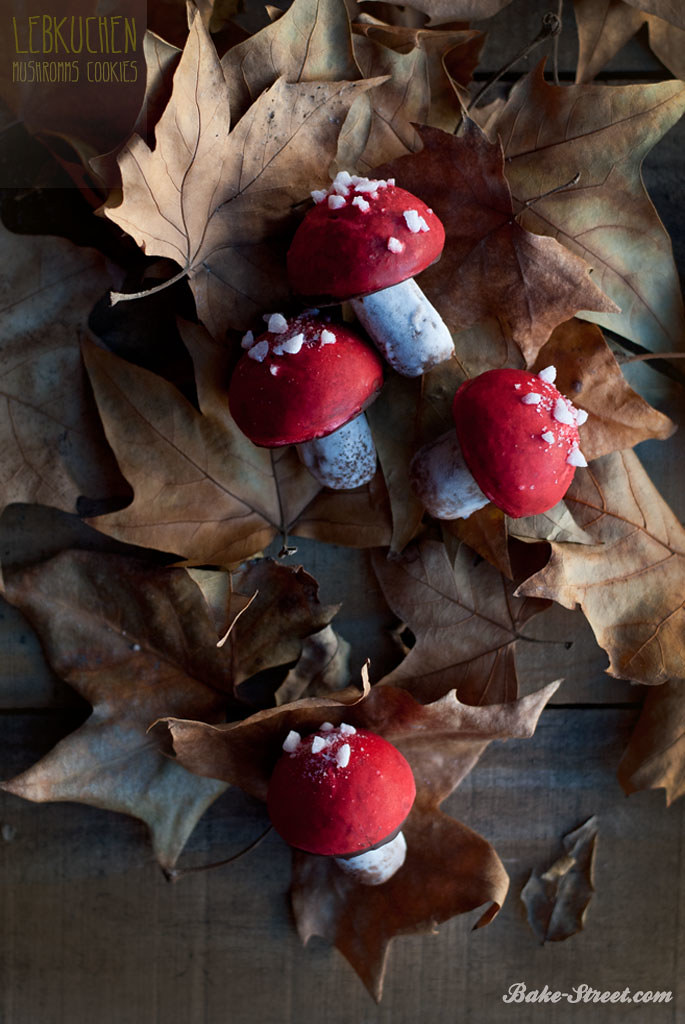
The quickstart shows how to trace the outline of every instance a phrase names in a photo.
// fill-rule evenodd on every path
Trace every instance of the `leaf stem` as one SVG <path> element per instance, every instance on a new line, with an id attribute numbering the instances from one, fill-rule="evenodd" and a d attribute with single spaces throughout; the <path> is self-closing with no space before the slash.
<path id="1" fill-rule="evenodd" d="M 559 41 L 561 29 L 563 25 L 562 15 L 563 11 L 563 0 L 558 0 L 558 5 L 556 15 L 559 21 L 560 29 L 553 37 L 553 81 L 556 86 L 560 85 L 559 76 L 559 61 L 558 57 L 559 49 Z"/>
<path id="2" fill-rule="evenodd" d="M 519 61 L 525 57 L 542 42 L 548 38 L 557 36 L 561 30 L 561 21 L 558 15 L 551 11 L 547 11 L 543 16 L 541 28 L 535 37 L 489 79 L 483 85 L 470 101 L 466 109 L 467 114 L 489 89 L 508 71 Z"/>
<path id="3" fill-rule="evenodd" d="M 256 849 L 273 828 L 270 823 L 266 830 L 259 835 L 254 841 L 237 853 L 223 860 L 207 864 L 181 868 L 163 869 L 167 881 L 172 882 L 177 882 L 182 878 L 190 874 L 203 872 L 224 866 L 236 861 L 242 857 Z"/>
<path id="4" fill-rule="evenodd" d="M 177 274 L 158 285 L 146 290 L 133 293 L 128 293 L 110 292 L 110 303 L 113 307 L 120 302 L 146 298 L 176 284 L 187 276 L 190 268 L 185 268 Z"/>
<path id="5" fill-rule="evenodd" d="M 580 172 L 577 172 L 572 179 L 565 183 L 554 187 L 544 193 L 529 199 L 522 203 L 522 209 L 528 208 L 539 201 L 553 194 L 558 193 L 578 183 L 581 176 Z"/>

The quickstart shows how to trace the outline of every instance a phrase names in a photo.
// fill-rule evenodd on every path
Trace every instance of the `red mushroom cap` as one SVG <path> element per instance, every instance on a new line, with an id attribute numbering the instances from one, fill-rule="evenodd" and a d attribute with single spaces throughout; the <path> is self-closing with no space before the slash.
<path id="1" fill-rule="evenodd" d="M 384 289 L 415 276 L 438 258 L 444 246 L 445 234 L 441 221 L 420 199 L 391 183 L 348 176 L 344 172 L 337 176 L 330 192 L 313 194 L 320 200 L 305 216 L 294 236 L 287 258 L 288 272 L 292 288 L 299 294 L 325 301 L 345 300 Z"/>
<path id="2" fill-rule="evenodd" d="M 229 389 L 229 407 L 238 427 L 257 445 L 269 447 L 303 443 L 332 433 L 359 414 L 376 396 L 383 383 L 383 364 L 379 355 L 361 337 L 345 326 L 332 324 L 307 312 L 287 321 L 278 314 L 270 318 L 270 325 L 280 327 L 280 331 L 270 330 L 255 339 L 234 370 Z"/>
<path id="3" fill-rule="evenodd" d="M 456 392 L 452 409 L 458 438 L 466 464 L 484 494 L 509 516 L 518 517 L 542 513 L 558 503 L 570 485 L 576 465 L 584 463 L 579 453 L 578 412 L 551 382 L 555 372 L 550 368 L 540 376 L 523 370 L 507 369 L 490 370 L 465 382 Z"/>
<path id="4" fill-rule="evenodd" d="M 377 734 L 342 724 L 339 728 L 324 728 L 299 740 L 296 733 L 294 747 L 285 751 L 275 766 L 268 790 L 267 807 L 274 828 L 292 846 L 319 855 L 342 856 L 358 853 L 380 845 L 395 835 L 408 815 L 414 801 L 416 790 L 412 770 L 404 757 L 393 745 Z"/>

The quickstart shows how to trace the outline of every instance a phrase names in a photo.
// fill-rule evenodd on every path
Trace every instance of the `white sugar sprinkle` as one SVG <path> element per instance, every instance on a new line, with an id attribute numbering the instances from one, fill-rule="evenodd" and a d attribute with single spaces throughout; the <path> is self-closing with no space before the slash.
<path id="1" fill-rule="evenodd" d="M 346 204 L 346 200 L 344 196 L 334 194 L 328 196 L 328 207 L 333 210 L 343 208 Z"/>
<path id="2" fill-rule="evenodd" d="M 576 417 L 576 422 L 578 426 L 582 425 L 586 422 L 588 418 L 588 414 L 586 410 L 579 408 L 575 409 Z"/>
<path id="3" fill-rule="evenodd" d="M 327 329 L 323 329 L 320 336 L 320 341 L 321 345 L 325 345 L 332 344 L 336 342 L 336 336 L 334 332 Z"/>
<path id="4" fill-rule="evenodd" d="M 587 466 L 587 462 L 583 454 L 578 447 L 573 447 L 566 460 L 566 463 L 575 467 L 583 467 Z"/>
<path id="5" fill-rule="evenodd" d="M 264 340 L 259 342 L 249 349 L 247 353 L 247 356 L 261 363 L 269 352 L 269 345 L 268 341 Z"/>
<path id="6" fill-rule="evenodd" d="M 429 231 L 429 226 L 423 217 L 419 214 L 417 210 L 412 209 L 410 210 L 403 211 L 403 216 L 405 220 L 407 227 L 411 233 L 425 232 Z"/>
<path id="7" fill-rule="evenodd" d="M 298 333 L 274 347 L 274 353 L 277 355 L 281 355 L 285 353 L 292 354 L 297 354 L 301 349 L 305 339 L 303 333 Z"/>
<path id="8" fill-rule="evenodd" d="M 280 369 L 278 365 L 272 363 L 269 367 L 270 373 L 275 376 L 278 374 L 279 370 Z"/>
<path id="9" fill-rule="evenodd" d="M 312 198 L 317 205 L 324 201 L 328 194 L 327 190 L 314 190 L 310 193 Z"/>
<path id="10" fill-rule="evenodd" d="M 301 742 L 301 736 L 297 731 L 291 730 L 286 737 L 282 745 L 283 750 L 290 753 L 295 751 Z"/>
<path id="11" fill-rule="evenodd" d="M 340 726 L 340 732 L 344 734 L 350 735 L 354 735 L 356 732 L 356 728 L 348 723 L 343 722 Z"/>
<path id="12" fill-rule="evenodd" d="M 269 316 L 267 322 L 267 328 L 269 332 L 278 334 L 285 333 L 288 329 L 288 324 L 286 319 L 281 313 L 275 313 L 270 315 Z"/>
<path id="13" fill-rule="evenodd" d="M 385 186 L 385 182 L 381 182 L 377 180 L 371 180 L 367 178 L 363 178 L 359 179 L 353 179 L 355 191 L 365 193 L 375 194 L 376 199 L 377 197 L 377 188 Z"/>
<path id="14" fill-rule="evenodd" d="M 569 425 L 574 425 L 575 421 L 573 415 L 566 402 L 563 398 L 558 398 L 555 403 L 552 413 L 554 419 L 558 422 Z"/>
<path id="15" fill-rule="evenodd" d="M 362 196 L 356 195 L 352 200 L 352 205 L 358 208 L 362 212 L 367 212 L 370 208 L 370 203 L 365 200 Z"/>
<path id="16" fill-rule="evenodd" d="M 547 383 L 553 383 L 556 379 L 557 373 L 556 366 L 550 365 L 539 372 L 537 375 L 540 379 Z"/>
<path id="17" fill-rule="evenodd" d="M 336 754 L 336 760 L 339 767 L 344 768 L 349 764 L 351 752 L 350 744 L 343 744 L 338 750 Z"/>
<path id="18" fill-rule="evenodd" d="M 327 747 L 328 741 L 323 737 L 318 736 L 314 736 L 312 743 L 311 750 L 312 754 L 318 754 Z"/>
<path id="19" fill-rule="evenodd" d="M 391 236 L 388 240 L 387 245 L 388 250 L 396 254 L 400 253 L 404 250 L 404 246 L 402 242 L 396 238 Z"/>
<path id="20" fill-rule="evenodd" d="M 540 402 L 542 397 L 541 394 L 535 392 L 531 392 L 523 395 L 521 400 L 523 404 L 532 405 L 536 405 Z"/>
<path id="21" fill-rule="evenodd" d="M 247 349 L 251 348 L 254 343 L 254 334 L 252 330 L 248 330 L 243 337 L 241 341 L 241 345 L 243 349 Z"/>
<path id="22" fill-rule="evenodd" d="M 326 721 L 319 726 L 319 731 L 326 732 L 332 731 L 334 728 L 333 724 L 327 721 Z"/>
<path id="23" fill-rule="evenodd" d="M 549 431 L 544 431 L 541 436 L 542 440 L 549 444 L 553 443 L 555 439 L 553 432 Z"/>

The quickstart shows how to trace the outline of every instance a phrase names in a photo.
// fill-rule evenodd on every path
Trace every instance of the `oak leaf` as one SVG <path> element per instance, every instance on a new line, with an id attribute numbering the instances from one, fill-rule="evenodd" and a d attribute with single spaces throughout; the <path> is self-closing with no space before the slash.
<path id="1" fill-rule="evenodd" d="M 553 542 L 549 563 L 517 589 L 519 595 L 549 598 L 570 609 L 580 605 L 599 643 L 609 656 L 608 674 L 651 685 L 662 683 L 671 677 L 685 678 L 685 614 L 682 583 L 685 566 L 685 531 L 647 476 L 636 455 L 630 449 L 595 461 L 586 470 L 578 470 L 565 499 L 577 523 L 593 538 L 593 546 Z"/>
<path id="2" fill-rule="evenodd" d="M 595 281 L 620 308 L 621 312 L 583 312 L 582 318 L 598 323 L 653 350 L 672 350 L 681 346 L 685 327 L 682 301 L 670 240 L 645 191 L 639 171 L 644 156 L 685 111 L 685 85 L 681 82 L 621 86 L 581 85 L 558 87 L 544 81 L 542 64 L 514 87 L 505 106 L 494 121 L 494 129 L 501 137 L 506 158 L 506 173 L 523 227 L 553 237 L 586 260 L 595 270 Z M 563 184 L 580 173 L 579 186 L 549 195 L 543 194 Z"/>
<path id="3" fill-rule="evenodd" d="M 381 887 L 362 887 L 345 876 L 330 858 L 315 857 L 295 850 L 291 894 L 298 931 L 304 942 L 318 934 L 338 946 L 376 999 L 381 997 L 389 944 L 396 935 L 432 931 L 437 923 L 488 904 L 475 926 L 485 925 L 495 916 L 506 894 L 509 879 L 498 857 L 487 841 L 437 808 L 469 772 L 492 739 L 532 736 L 541 710 L 558 685 L 551 684 L 534 695 L 503 705 L 475 709 L 459 702 L 453 690 L 425 707 L 406 692 L 389 686 L 376 686 L 361 699 L 353 689 L 340 701 L 313 698 L 256 714 L 243 722 L 217 726 L 178 719 L 167 719 L 177 757 L 192 771 L 234 783 L 264 801 L 273 765 L 281 752 L 281 743 L 291 728 L 303 732 L 317 728 L 324 717 L 335 725 L 344 722 L 382 734 L 399 748 L 411 764 L 417 784 L 417 800 L 403 828 L 407 842 L 407 860 L 398 873 Z"/>
<path id="4" fill-rule="evenodd" d="M 284 260 L 284 238 L 292 227 L 293 207 L 308 198 L 312 186 L 325 180 L 326 170 L 335 154 L 340 124 L 355 97 L 375 83 L 314 83 L 288 84 L 280 79 L 256 100 L 234 128 L 230 130 L 230 92 L 220 61 L 201 19 L 196 16 L 175 75 L 172 95 L 156 127 L 154 151 L 135 134 L 118 157 L 123 185 L 123 202 L 115 206 L 116 196 L 105 205 L 104 213 L 132 236 L 145 252 L 174 260 L 188 277 L 200 317 L 215 338 L 223 339 L 227 328 L 243 329 L 268 305 L 280 302 L 287 294 Z"/>
<path id="5" fill-rule="evenodd" d="M 499 143 L 491 143 L 474 122 L 467 120 L 461 138 L 430 128 L 420 129 L 424 150 L 384 166 L 383 174 L 396 176 L 400 185 L 418 194 L 439 215 L 446 228 L 446 243 L 441 259 L 421 275 L 421 286 L 436 302 L 448 327 L 454 332 L 495 317 L 521 349 L 528 364 L 532 363 L 553 329 L 580 309 L 615 310 L 615 306 L 589 278 L 589 265 L 554 240 L 528 232 L 515 220 L 511 195 L 504 173 L 504 157 Z"/>
<path id="6" fill-rule="evenodd" d="M 598 826 L 597 819 L 593 816 L 582 825 L 563 837 L 564 854 L 541 874 L 537 870 L 532 873 L 521 893 L 521 898 L 526 907 L 529 924 L 541 943 L 565 940 L 583 928 L 587 909 L 594 891 L 594 864 Z"/>
<path id="7" fill-rule="evenodd" d="M 3 412 L 1 433 L 0 508 L 14 502 L 37 502 L 75 513 L 79 496 L 102 498 L 126 492 L 104 438 L 89 391 L 79 348 L 79 333 L 84 332 L 93 305 L 118 279 L 99 253 L 92 249 L 78 248 L 66 239 L 11 234 L 0 225 L 0 249 L 4 271 L 0 292 L 0 306 L 3 312 L 3 336 L 0 345 L 0 396 Z"/>
<path id="8" fill-rule="evenodd" d="M 464 703 L 475 705 L 499 704 L 515 699 L 518 689 L 515 661 L 515 648 L 523 626 L 542 608 L 537 602 L 521 602 L 513 596 L 513 586 L 496 570 L 462 544 L 452 563 L 444 545 L 430 539 L 409 546 L 401 557 L 374 552 L 373 566 L 387 602 L 394 613 L 414 634 L 416 642 L 402 662 L 383 679 L 383 683 L 406 688 L 423 702 L 441 697 L 448 690 L 455 689 Z"/>
<path id="9" fill-rule="evenodd" d="M 618 779 L 625 792 L 629 794 L 642 790 L 664 788 L 667 806 L 685 793 L 685 685 L 683 680 L 673 679 L 649 691 L 639 718 L 618 768 Z"/>

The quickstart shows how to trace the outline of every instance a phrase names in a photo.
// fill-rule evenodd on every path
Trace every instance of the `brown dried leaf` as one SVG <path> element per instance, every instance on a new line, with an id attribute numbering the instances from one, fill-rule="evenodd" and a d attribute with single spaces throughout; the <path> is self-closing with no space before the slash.
<path id="1" fill-rule="evenodd" d="M 597 819 L 593 816 L 576 829 L 563 837 L 563 843 L 566 853 L 541 874 L 534 870 L 520 895 L 526 907 L 529 924 L 541 943 L 549 941 L 562 941 L 582 930 L 588 905 L 594 891 L 594 860 L 598 827 Z"/>
<path id="2" fill-rule="evenodd" d="M 288 673 L 285 679 L 274 694 L 275 702 L 278 706 L 309 696 L 321 696 L 343 689 L 349 682 L 349 659 L 351 646 L 346 640 L 336 633 L 332 626 L 328 625 L 321 630 L 307 637 L 302 643 L 302 653 L 297 663 Z"/>
<path id="3" fill-rule="evenodd" d="M 75 513 L 77 500 L 82 495 L 98 498 L 126 493 L 103 435 L 87 385 L 79 349 L 79 332 L 86 332 L 88 317 L 95 302 L 118 280 L 98 252 L 77 247 L 65 239 L 11 234 L 0 225 L 0 253 L 5 270 L 0 288 L 0 307 L 3 313 L 3 335 L 0 351 L 0 395 L 3 410 L 2 465 L 0 472 L 0 508 L 14 502 L 41 503 Z"/>
<path id="4" fill-rule="evenodd" d="M 593 538 L 593 546 L 552 542 L 552 555 L 547 565 L 518 588 L 517 594 L 549 598 L 570 609 L 580 605 L 599 643 L 609 656 L 608 674 L 654 686 L 672 677 L 685 678 L 685 617 L 682 580 L 685 569 L 685 531 L 649 479 L 633 451 L 624 451 L 597 460 L 586 470 L 578 470 L 565 499 L 577 523 Z"/>
<path id="5" fill-rule="evenodd" d="M 475 123 L 467 120 L 461 138 L 430 128 L 420 129 L 424 147 L 420 153 L 401 158 L 383 168 L 383 173 L 396 176 L 399 184 L 418 194 L 440 217 L 446 228 L 446 244 L 441 260 L 421 274 L 421 287 L 434 298 L 448 327 L 455 333 L 480 322 L 496 318 L 521 349 L 528 364 L 532 363 L 553 329 L 580 309 L 615 310 L 615 306 L 588 277 L 589 266 L 558 243 L 523 229 L 514 218 L 511 196 L 504 174 L 504 158 L 499 143 L 490 143 Z"/>
<path id="6" fill-rule="evenodd" d="M 615 451 L 631 447 L 650 438 L 666 439 L 675 431 L 675 425 L 669 418 L 652 407 L 628 385 L 615 358 L 597 326 L 578 320 L 572 320 L 559 326 L 539 354 L 534 369 L 538 370 L 551 364 L 557 367 L 556 386 L 578 406 L 584 408 L 590 414 L 587 421 L 580 429 L 581 447 L 586 459 L 592 460 Z"/>
<path id="7" fill-rule="evenodd" d="M 390 609 L 414 632 L 416 643 L 404 660 L 381 682 L 406 688 L 424 702 L 440 697 L 449 690 L 456 689 L 462 702 L 471 705 L 499 704 L 515 699 L 518 689 L 515 662 L 515 646 L 522 626 L 541 609 L 537 603 L 520 603 L 513 595 L 513 587 L 498 571 L 463 545 L 452 564 L 443 545 L 430 539 L 407 547 L 402 557 L 387 558 L 381 553 L 374 553 L 373 566 Z"/>
<path id="8" fill-rule="evenodd" d="M 625 792 L 629 794 L 640 790 L 665 788 L 667 806 L 685 793 L 685 682 L 681 679 L 675 679 L 649 690 L 640 717 L 618 768 L 618 779 Z"/>
<path id="9" fill-rule="evenodd" d="M 590 82 L 612 58 L 645 23 L 648 27 L 650 47 L 663 64 L 678 78 L 685 78 L 685 25 L 679 28 L 673 24 L 643 10 L 644 4 L 638 9 L 623 0 L 573 0 L 579 40 L 579 52 L 576 82 Z"/>
<path id="10" fill-rule="evenodd" d="M 378 471 L 376 476 L 365 486 L 349 491 L 339 491 L 321 490 L 299 516 L 290 531 L 293 535 L 354 548 L 370 548 L 389 545 L 392 537 L 392 521 L 389 498 L 381 475 Z"/>
<path id="11" fill-rule="evenodd" d="M 531 736 L 543 707 L 558 685 L 552 684 L 535 694 L 511 704 L 478 708 L 462 705 L 453 691 L 429 706 L 422 706 L 407 692 L 387 686 L 376 686 L 361 700 L 353 690 L 341 701 L 309 699 L 255 715 L 243 722 L 217 726 L 175 719 L 167 720 L 178 758 L 192 771 L 230 781 L 261 799 L 265 799 L 273 764 L 279 755 L 283 738 L 292 727 L 302 732 L 317 728 L 323 717 L 337 725 L 342 721 L 380 733 L 396 745 L 410 761 L 417 784 L 417 801 L 403 829 L 409 846 L 405 864 L 391 881 L 372 889 L 349 882 L 332 860 L 295 852 L 291 895 L 299 933 L 305 942 L 314 934 L 325 937 L 342 951 L 374 996 L 380 1000 L 389 944 L 396 935 L 434 930 L 435 923 L 489 904 L 476 926 L 484 925 L 494 918 L 506 894 L 509 879 L 492 846 L 469 829 L 438 811 L 438 806 L 466 776 L 491 740 Z"/>
<path id="12" fill-rule="evenodd" d="M 196 16 L 175 75 L 171 99 L 157 125 L 155 149 L 151 151 L 139 136 L 134 136 L 118 156 L 123 184 L 123 203 L 115 207 L 108 203 L 103 211 L 147 252 L 174 260 L 188 276 L 200 317 L 215 338 L 223 339 L 228 328 L 243 329 L 267 306 L 272 308 L 287 295 L 283 249 L 293 218 L 293 207 L 307 198 L 313 185 L 322 183 L 335 152 L 340 125 L 355 97 L 375 83 L 315 83 L 287 84 L 281 79 L 261 95 L 233 129 L 229 131 L 230 90 L 215 50 L 201 19 Z"/>
<path id="13" fill-rule="evenodd" d="M 653 15 L 668 22 L 672 25 L 685 30 L 685 13 L 680 0 L 626 0 L 630 5 Z"/>
<path id="14" fill-rule="evenodd" d="M 621 308 L 621 313 L 583 313 L 583 318 L 607 327 L 654 350 L 672 350 L 681 346 L 685 327 L 682 299 L 670 241 L 645 191 L 640 174 L 641 159 L 685 111 L 685 84 L 677 82 L 621 86 L 594 85 L 554 86 L 544 81 L 542 65 L 516 85 L 494 125 L 504 144 L 508 180 L 525 228 L 552 236 L 589 262 L 595 271 L 595 281 Z M 539 199 L 524 209 L 525 202 L 565 183 L 580 172 L 580 185 Z"/>
<path id="15" fill-rule="evenodd" d="M 502 511 L 490 502 L 465 519 L 449 520 L 442 522 L 443 536 L 448 535 L 466 544 L 511 580 L 513 576 L 508 547 L 508 538 L 507 519 Z"/>
<path id="16" fill-rule="evenodd" d="M 543 513 L 537 515 L 513 519 L 507 518 L 508 534 L 523 540 L 588 544 L 592 545 L 594 542 L 592 537 L 576 523 L 565 501 L 561 500 L 557 505 Z"/>
<path id="17" fill-rule="evenodd" d="M 463 21 L 482 20 L 492 17 L 509 4 L 512 0 L 414 0 L 412 7 L 427 14 L 430 18 L 429 25 L 433 26 L 452 21 Z M 388 0 L 389 3 L 400 3 L 400 0 Z"/>

